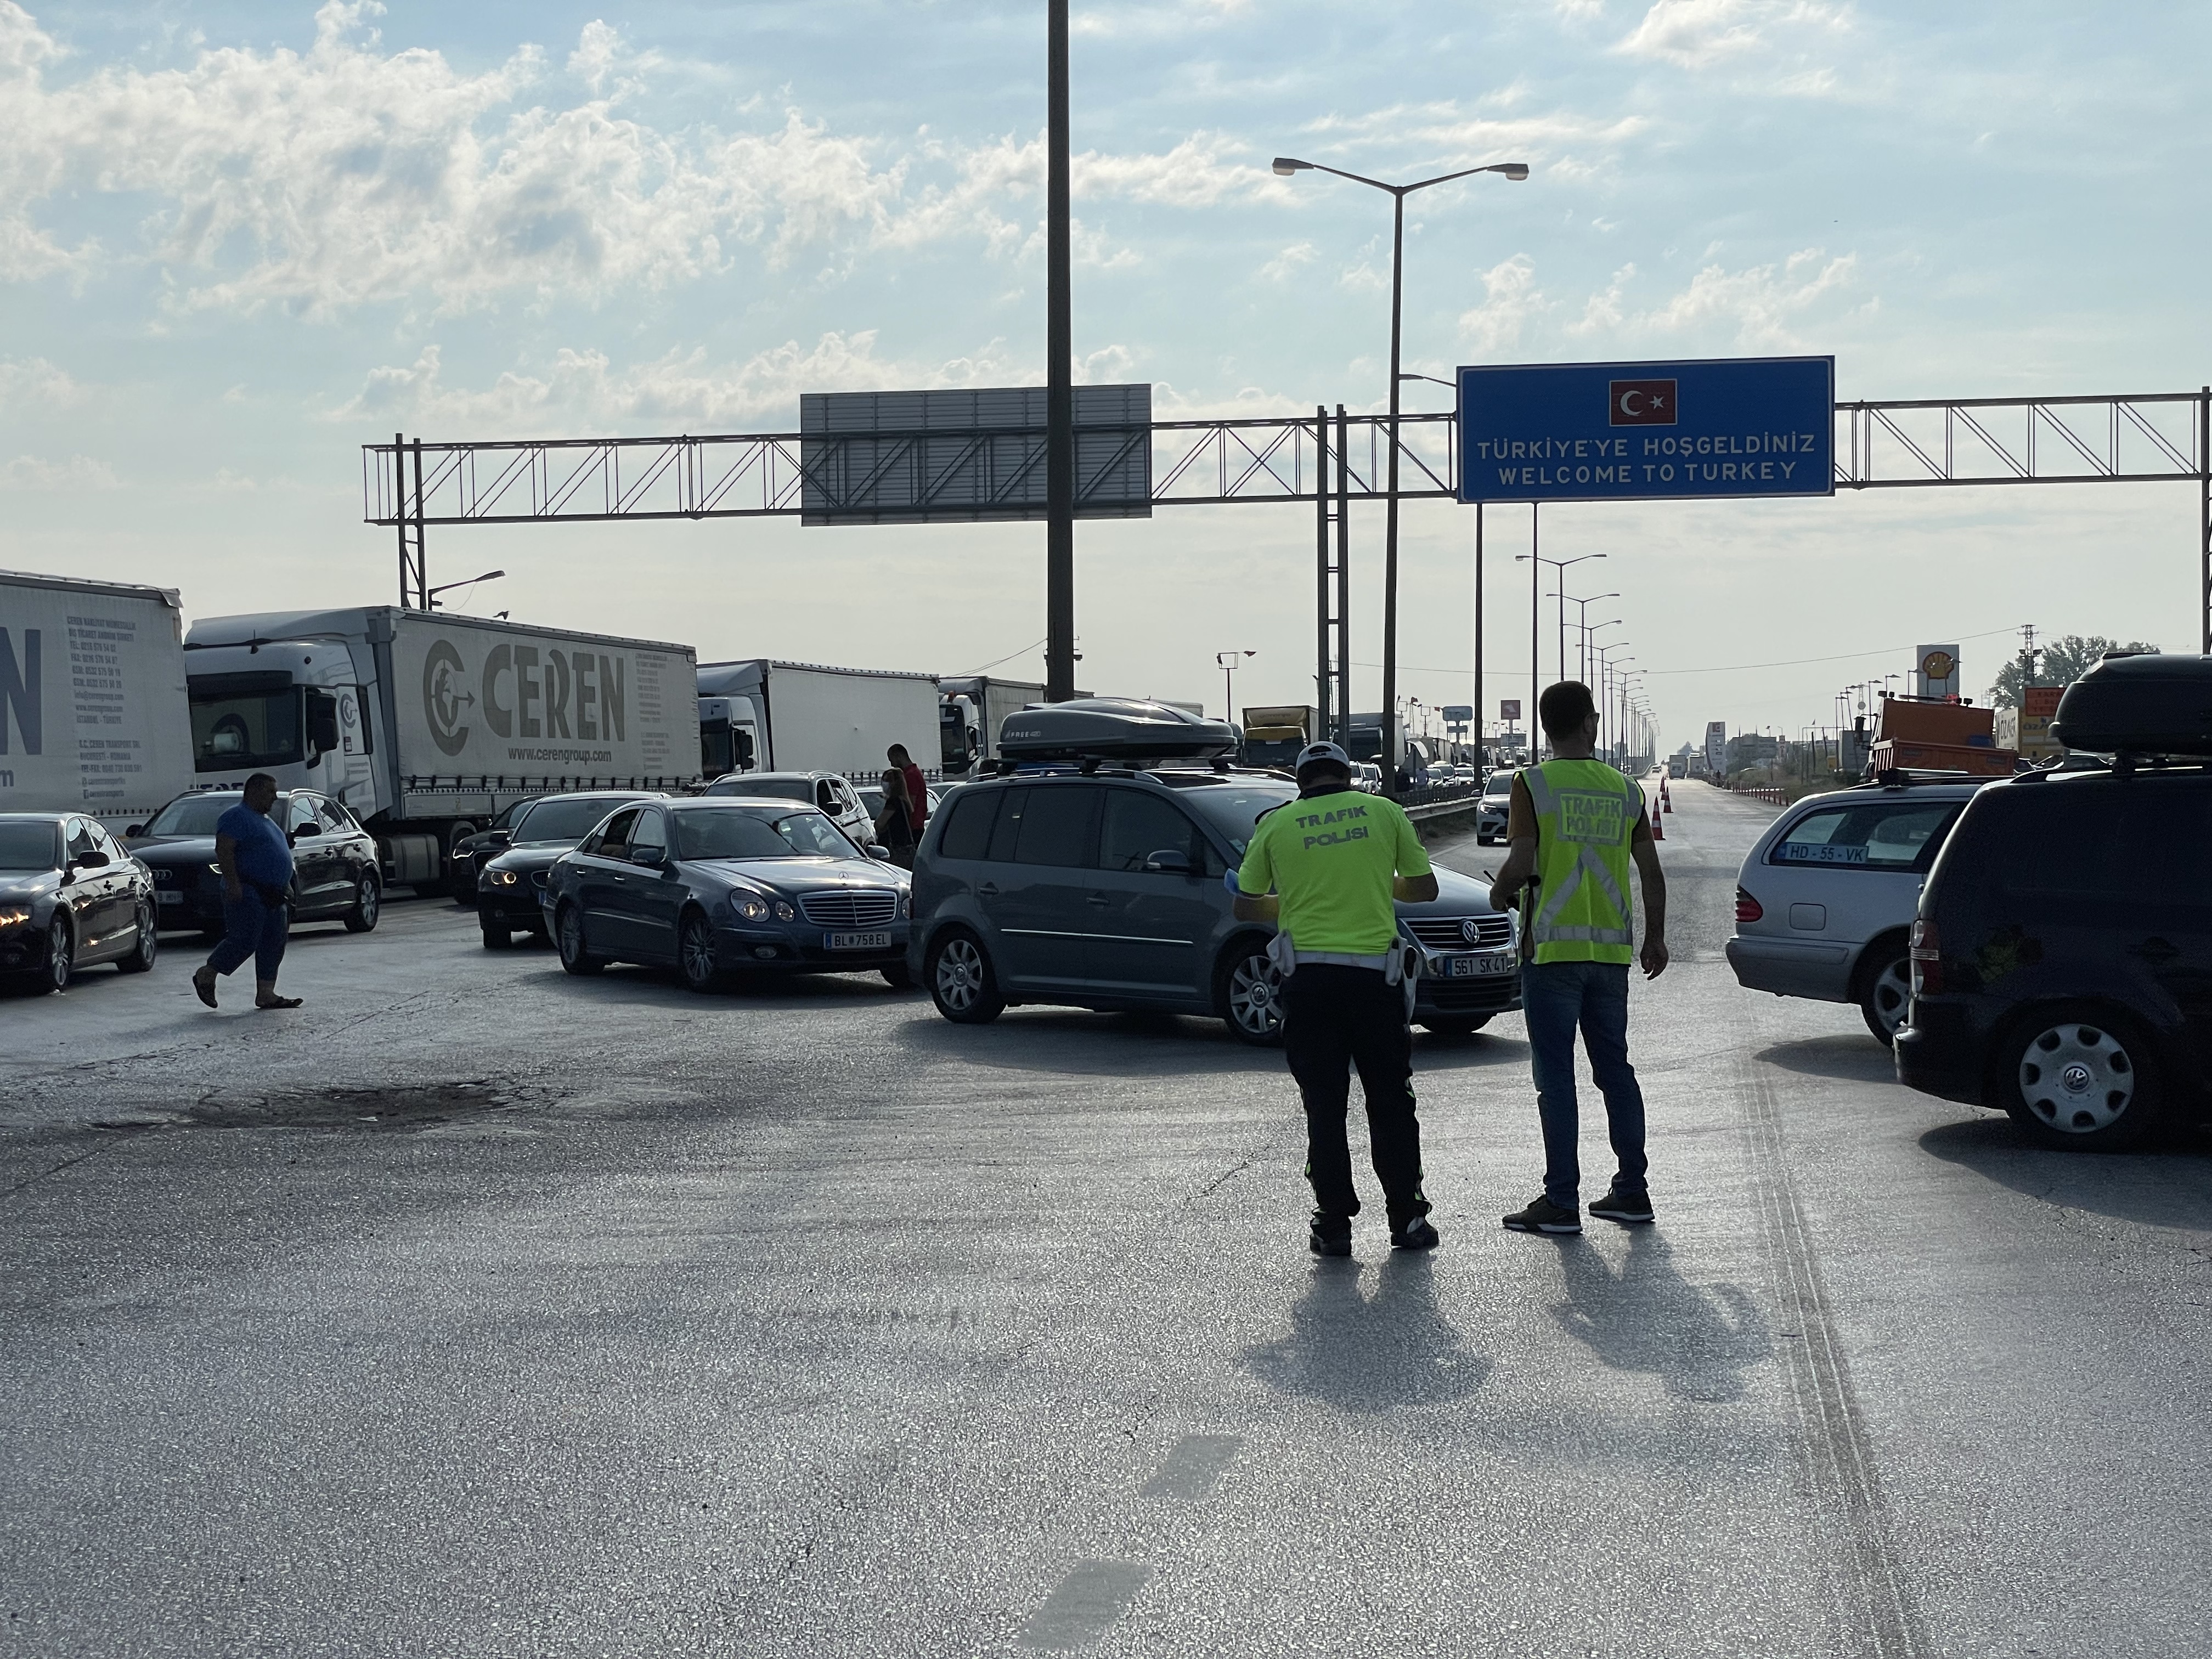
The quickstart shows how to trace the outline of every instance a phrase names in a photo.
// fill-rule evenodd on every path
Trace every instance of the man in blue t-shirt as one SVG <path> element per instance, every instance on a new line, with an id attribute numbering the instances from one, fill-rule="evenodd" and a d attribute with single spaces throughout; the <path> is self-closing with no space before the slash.
<path id="1" fill-rule="evenodd" d="M 284 829 L 270 814 L 278 799 L 276 779 L 265 773 L 255 773 L 245 782 L 242 802 L 224 811 L 216 825 L 216 856 L 223 883 L 226 935 L 191 980 L 198 996 L 210 1008 L 216 1006 L 215 982 L 253 957 L 257 964 L 257 1008 L 284 1009 L 300 1006 L 301 1000 L 278 995 L 276 987 L 289 927 L 287 893 L 295 870 L 291 846 Z"/>

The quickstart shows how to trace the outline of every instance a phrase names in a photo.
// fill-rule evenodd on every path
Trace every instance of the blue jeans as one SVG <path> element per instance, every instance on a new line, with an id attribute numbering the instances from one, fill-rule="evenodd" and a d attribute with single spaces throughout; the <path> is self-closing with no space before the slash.
<path id="1" fill-rule="evenodd" d="M 1522 977 L 1523 1006 L 1546 1153 L 1545 1193 L 1550 1201 L 1565 1207 L 1579 1207 L 1578 1112 L 1573 1042 L 1578 1027 L 1597 1085 L 1605 1101 L 1612 1146 L 1619 1163 L 1618 1186 L 1625 1192 L 1641 1194 L 1646 1187 L 1645 1109 L 1639 1085 L 1626 1055 L 1628 965 L 1584 962 L 1524 963 Z"/>
<path id="2" fill-rule="evenodd" d="M 264 983 L 275 981 L 285 951 L 289 915 L 285 904 L 268 905 L 252 884 L 246 884 L 239 901 L 224 900 L 225 936 L 211 954 L 206 964 L 218 975 L 228 975 L 251 957 L 256 960 L 258 980 Z"/>

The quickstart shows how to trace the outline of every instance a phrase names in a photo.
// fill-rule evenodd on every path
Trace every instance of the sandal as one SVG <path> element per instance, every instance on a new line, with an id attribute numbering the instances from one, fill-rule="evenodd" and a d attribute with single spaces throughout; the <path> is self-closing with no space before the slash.
<path id="1" fill-rule="evenodd" d="M 257 1000 L 255 1006 L 258 1010 L 283 1010 L 295 1009 L 302 1006 L 303 999 L 279 996 L 274 996 L 265 1000 Z"/>

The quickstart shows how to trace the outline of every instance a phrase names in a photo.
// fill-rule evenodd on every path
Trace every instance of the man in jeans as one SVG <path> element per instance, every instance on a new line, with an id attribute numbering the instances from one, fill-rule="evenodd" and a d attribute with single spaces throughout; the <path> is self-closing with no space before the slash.
<path id="1" fill-rule="evenodd" d="M 210 1008 L 216 1006 L 216 981 L 253 957 L 257 963 L 256 1006 L 264 1010 L 300 1007 L 301 1000 L 278 995 L 276 981 L 285 949 L 289 921 L 286 896 L 295 867 L 290 843 L 283 827 L 270 815 L 277 797 L 276 781 L 270 774 L 256 773 L 245 782 L 242 802 L 222 813 L 216 825 L 216 855 L 223 882 L 226 934 L 204 964 L 191 976 L 196 994 Z"/>
<path id="2" fill-rule="evenodd" d="M 1600 723 L 1591 691 L 1579 682 L 1561 682 L 1543 691 L 1538 712 L 1556 758 L 1520 772 L 1513 783 L 1507 830 L 1511 851 L 1491 891 L 1492 904 L 1502 911 L 1524 890 L 1522 1000 L 1546 1153 L 1545 1190 L 1526 1208 L 1503 1219 L 1507 1230 L 1553 1235 L 1580 1233 L 1577 1103 L 1573 1042 L 1578 1027 L 1605 1105 L 1619 1173 L 1589 1213 L 1626 1224 L 1654 1219 L 1646 1181 L 1644 1102 L 1626 1053 L 1628 968 L 1632 957 L 1633 914 L 1628 894 L 1631 862 L 1640 878 L 1646 918 L 1640 963 L 1648 979 L 1666 969 L 1665 888 L 1639 783 L 1593 757 Z"/>
<path id="3" fill-rule="evenodd" d="M 1302 1094 L 1309 1127 L 1308 1176 L 1315 1197 L 1309 1245 L 1316 1255 L 1342 1257 L 1352 1254 L 1352 1219 L 1361 1207 L 1352 1183 L 1346 1125 L 1350 1070 L 1356 1064 L 1364 1093 L 1373 1164 L 1384 1191 L 1393 1249 L 1426 1251 L 1439 1242 L 1422 1187 L 1419 1132 L 1412 1085 L 1408 996 L 1393 897 L 1419 903 L 1437 898 L 1438 884 L 1411 822 L 1394 802 L 1352 788 L 1349 758 L 1335 744 L 1319 742 L 1301 751 L 1295 769 L 1301 795 L 1261 818 L 1240 870 L 1228 873 L 1239 920 L 1276 921 L 1279 929 L 1269 953 L 1281 975 L 1286 1059 Z"/>

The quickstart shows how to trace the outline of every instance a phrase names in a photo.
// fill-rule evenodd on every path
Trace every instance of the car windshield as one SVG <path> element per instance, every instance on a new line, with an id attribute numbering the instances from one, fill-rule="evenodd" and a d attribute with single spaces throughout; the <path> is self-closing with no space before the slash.
<path id="1" fill-rule="evenodd" d="M 577 842 L 609 814 L 637 798 L 592 798 L 563 799 L 549 798 L 532 804 L 531 810 L 517 822 L 512 837 L 515 842 Z"/>
<path id="2" fill-rule="evenodd" d="M 1486 784 L 1484 793 L 1486 797 L 1510 798 L 1514 775 L 1509 772 L 1501 772 L 1492 776 Z"/>
<path id="3" fill-rule="evenodd" d="M 748 776 L 720 781 L 710 787 L 706 793 L 711 795 L 738 796 L 757 798 L 787 799 L 811 804 L 815 798 L 813 781 L 804 777 L 762 778 Z"/>
<path id="4" fill-rule="evenodd" d="M 1239 784 L 1190 787 L 1181 791 L 1178 797 L 1229 840 L 1240 859 L 1246 850 L 1259 817 L 1298 796 L 1297 787 L 1288 782 Z"/>
<path id="5" fill-rule="evenodd" d="M 46 871 L 58 867 L 58 840 L 54 823 L 40 820 L 0 821 L 0 869 L 13 871 Z"/>
<path id="6" fill-rule="evenodd" d="M 215 835 L 221 815 L 242 799 L 240 793 L 229 793 L 181 798 L 167 804 L 147 827 L 149 836 L 189 836 Z"/>
<path id="7" fill-rule="evenodd" d="M 792 811 L 772 807 L 734 807 L 674 812 L 678 858 L 684 860 L 763 860 L 807 857 L 854 858 L 857 849 L 826 816 L 814 810 Z"/>

